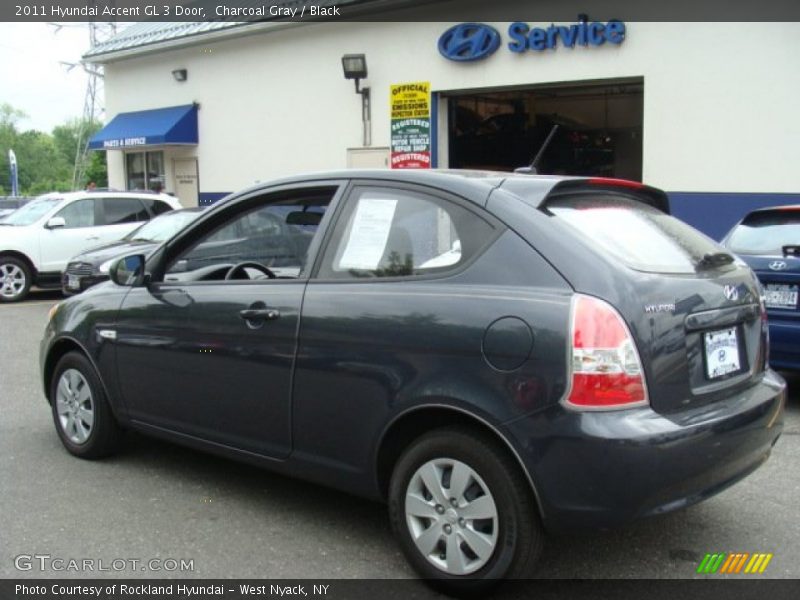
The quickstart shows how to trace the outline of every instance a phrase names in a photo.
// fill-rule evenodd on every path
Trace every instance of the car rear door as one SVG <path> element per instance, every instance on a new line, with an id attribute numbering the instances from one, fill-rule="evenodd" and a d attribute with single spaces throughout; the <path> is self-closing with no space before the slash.
<path id="1" fill-rule="evenodd" d="M 289 214 L 313 210 L 323 212 L 333 200 L 340 186 L 334 182 L 309 186 L 296 186 L 252 194 L 244 202 L 236 203 L 194 225 L 166 250 L 166 274 L 148 287 L 133 288 L 123 302 L 116 325 L 116 351 L 120 389 L 131 418 L 141 427 L 181 434 L 227 447 L 276 458 L 287 456 L 291 449 L 291 388 L 301 307 L 307 279 L 304 270 L 315 249 L 314 241 L 324 228 L 324 217 L 301 229 L 286 223 Z M 233 279 L 224 279 L 234 264 L 258 262 L 279 277 L 266 279 L 254 268 L 241 268 Z M 204 250 L 216 240 L 234 240 L 234 246 L 212 246 L 218 251 L 216 260 Z M 199 251 L 205 259 L 197 262 L 192 257 Z"/>

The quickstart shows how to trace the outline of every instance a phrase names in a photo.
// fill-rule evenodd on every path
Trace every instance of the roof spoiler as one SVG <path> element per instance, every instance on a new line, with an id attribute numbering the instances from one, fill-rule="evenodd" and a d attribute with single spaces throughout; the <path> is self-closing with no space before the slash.
<path id="1" fill-rule="evenodd" d="M 668 196 L 664 191 L 644 184 L 640 182 L 623 179 L 596 177 L 580 178 L 563 180 L 554 186 L 548 197 L 553 197 L 565 193 L 603 191 L 622 193 L 627 193 L 633 198 L 666 214 L 671 214 Z"/>

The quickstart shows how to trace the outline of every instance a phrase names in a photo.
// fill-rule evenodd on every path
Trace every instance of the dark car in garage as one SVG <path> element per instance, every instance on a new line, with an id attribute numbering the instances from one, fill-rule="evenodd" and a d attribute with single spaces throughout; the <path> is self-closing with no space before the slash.
<path id="1" fill-rule="evenodd" d="M 666 195 L 655 188 L 624 180 L 455 171 L 410 172 L 354 170 L 286 178 L 245 190 L 206 212 L 147 256 L 133 253 L 111 266 L 111 279 L 53 308 L 41 346 L 42 379 L 58 436 L 70 454 L 97 459 L 117 450 L 123 429 L 134 430 L 388 503 L 391 525 L 407 558 L 421 575 L 448 592 L 476 591 L 501 579 L 527 577 L 541 552 L 545 533 L 605 529 L 691 505 L 721 491 L 755 470 L 767 459 L 782 430 L 786 383 L 768 367 L 765 310 L 754 273 L 719 245 L 664 212 Z M 229 243 L 214 251 L 214 238 L 232 230 L 249 232 L 233 253 Z"/>

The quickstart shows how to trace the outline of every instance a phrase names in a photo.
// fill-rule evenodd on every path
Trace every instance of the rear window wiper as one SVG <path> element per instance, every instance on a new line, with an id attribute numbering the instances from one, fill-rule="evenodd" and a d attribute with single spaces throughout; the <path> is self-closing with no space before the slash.
<path id="1" fill-rule="evenodd" d="M 735 259 L 731 254 L 724 252 L 719 252 L 715 253 L 708 253 L 704 255 L 697 264 L 696 268 L 699 270 L 708 269 L 717 267 L 732 263 Z"/>
<path id="2" fill-rule="evenodd" d="M 783 255 L 787 257 L 792 256 L 800 257 L 800 245 L 783 245 L 782 248 Z"/>

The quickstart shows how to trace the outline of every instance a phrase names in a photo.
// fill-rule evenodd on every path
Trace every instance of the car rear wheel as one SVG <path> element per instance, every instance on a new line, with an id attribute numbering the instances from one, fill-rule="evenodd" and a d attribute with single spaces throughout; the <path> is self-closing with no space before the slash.
<path id="1" fill-rule="evenodd" d="M 85 356 L 77 352 L 70 352 L 59 361 L 51 381 L 51 401 L 54 423 L 58 434 L 65 448 L 72 454 L 81 458 L 92 459 L 104 457 L 117 450 L 122 433 L 114 417 L 99 379 L 92 365 Z"/>
<path id="2" fill-rule="evenodd" d="M 498 444 L 477 431 L 449 428 L 432 431 L 415 441 L 397 462 L 390 484 L 389 507 L 392 527 L 408 560 L 421 576 L 446 593 L 478 592 L 489 588 L 504 578 L 526 578 L 541 552 L 543 535 L 532 494 L 518 466 Z"/>
<path id="3" fill-rule="evenodd" d="M 17 258 L 10 256 L 0 256 L 0 302 L 15 302 L 23 299 L 28 294 L 32 281 L 32 277 L 30 269 L 25 262 Z"/>

